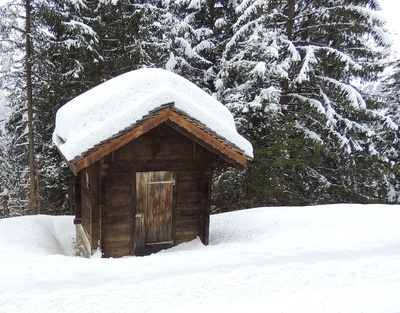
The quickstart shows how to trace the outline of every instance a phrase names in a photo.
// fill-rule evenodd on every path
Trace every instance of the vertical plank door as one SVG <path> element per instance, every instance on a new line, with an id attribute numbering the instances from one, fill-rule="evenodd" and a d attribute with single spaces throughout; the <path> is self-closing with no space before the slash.
<path id="1" fill-rule="evenodd" d="M 174 189 L 175 183 L 174 172 L 166 171 L 159 171 L 155 172 L 136 172 L 136 183 L 137 211 L 135 215 L 135 236 L 142 238 L 134 238 L 138 249 L 155 249 L 159 246 L 173 245 L 172 220 L 174 197 Z"/>

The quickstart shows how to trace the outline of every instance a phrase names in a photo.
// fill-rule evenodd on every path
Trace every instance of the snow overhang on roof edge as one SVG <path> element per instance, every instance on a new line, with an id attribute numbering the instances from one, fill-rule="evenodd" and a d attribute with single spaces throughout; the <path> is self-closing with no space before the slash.
<path id="1" fill-rule="evenodd" d="M 53 140 L 59 150 L 66 160 L 73 163 L 83 158 L 94 149 L 118 137 L 149 119 L 154 114 L 173 107 L 175 111 L 211 135 L 219 139 L 239 153 L 243 153 L 250 161 L 253 157 L 252 148 L 250 143 L 237 133 L 232 116 L 228 109 L 215 99 L 187 80 L 173 73 L 158 69 L 144 69 L 127 73 L 110 80 L 90 90 L 70 101 L 57 112 L 56 121 L 56 128 L 53 134 Z"/>

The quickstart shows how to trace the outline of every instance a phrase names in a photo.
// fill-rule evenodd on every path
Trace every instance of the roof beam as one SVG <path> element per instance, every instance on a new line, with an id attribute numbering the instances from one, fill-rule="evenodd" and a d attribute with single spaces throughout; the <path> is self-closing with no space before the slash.
<path id="1" fill-rule="evenodd" d="M 230 164 L 239 169 L 243 169 L 246 167 L 247 159 L 246 155 L 240 153 L 231 147 L 197 125 L 193 122 L 175 112 L 170 107 L 163 111 L 123 134 L 111 140 L 92 152 L 86 156 L 73 162 L 68 162 L 69 167 L 73 171 L 75 175 L 81 170 L 100 160 L 104 156 L 113 152 L 124 146 L 133 140 L 146 133 L 164 122 L 170 126 L 176 129 L 191 139 L 217 155 Z"/>
<path id="2" fill-rule="evenodd" d="M 117 150 L 143 134 L 147 132 L 156 127 L 167 120 L 170 113 L 170 109 L 168 109 L 148 120 L 144 123 L 136 127 L 124 134 L 105 144 L 101 147 L 87 156 L 81 159 L 77 160 L 75 164 L 76 170 L 78 172 L 99 160 L 104 156 L 109 154 Z"/>
<path id="3" fill-rule="evenodd" d="M 207 149 L 216 154 L 222 159 L 229 163 L 233 163 L 237 168 L 242 169 L 246 168 L 247 161 L 247 157 L 245 155 L 238 152 L 234 149 L 201 128 L 194 123 L 182 116 L 172 110 L 171 110 L 169 118 L 166 122 L 167 124 L 176 129 L 173 123 L 181 128 L 176 130 L 180 131 L 182 134 L 182 128 L 186 131 L 184 134 L 199 144 L 203 146 Z"/>

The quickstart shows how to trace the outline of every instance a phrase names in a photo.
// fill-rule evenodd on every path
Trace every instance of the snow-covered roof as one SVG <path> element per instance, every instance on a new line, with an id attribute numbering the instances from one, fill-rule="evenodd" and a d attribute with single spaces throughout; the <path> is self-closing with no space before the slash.
<path id="1" fill-rule="evenodd" d="M 53 141 L 64 156 L 70 162 L 76 160 L 99 144 L 114 137 L 123 130 L 130 127 L 153 111 L 168 103 L 173 103 L 174 108 L 200 123 L 213 133 L 243 152 L 249 159 L 253 159 L 253 149 L 251 143 L 237 133 L 232 115 L 229 110 L 214 98 L 186 79 L 174 73 L 161 69 L 142 69 L 126 73 L 108 81 L 86 92 L 70 101 L 58 110 L 56 117 L 56 123 L 53 135 Z"/>

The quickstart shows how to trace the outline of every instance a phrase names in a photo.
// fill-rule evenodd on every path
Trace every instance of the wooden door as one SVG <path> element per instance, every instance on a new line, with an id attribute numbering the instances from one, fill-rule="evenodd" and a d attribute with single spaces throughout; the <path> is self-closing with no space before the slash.
<path id="1" fill-rule="evenodd" d="M 155 251 L 173 245 L 173 215 L 174 199 L 175 177 L 174 172 L 166 171 L 159 171 L 155 172 L 136 172 L 136 205 L 134 241 L 135 243 L 135 254 L 140 251 L 145 252 L 144 250 Z"/>

